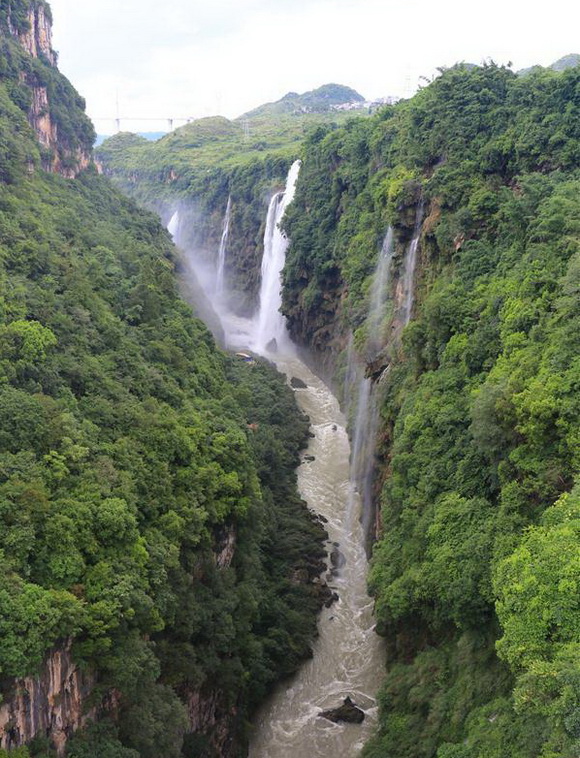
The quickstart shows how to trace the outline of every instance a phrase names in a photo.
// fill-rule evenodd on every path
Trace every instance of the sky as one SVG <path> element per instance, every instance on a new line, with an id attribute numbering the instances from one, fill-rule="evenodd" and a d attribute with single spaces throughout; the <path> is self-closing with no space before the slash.
<path id="1" fill-rule="evenodd" d="M 580 52 L 580 4 L 575 0 L 553 0 L 533 5 L 529 0 L 295 0 L 91 0 L 50 0 L 54 18 L 53 45 L 59 53 L 59 67 L 86 99 L 88 112 L 99 133 L 112 133 L 116 114 L 127 119 L 146 118 L 150 121 L 125 121 L 122 128 L 133 131 L 154 131 L 166 129 L 166 119 L 194 118 L 218 114 L 233 118 L 261 104 L 279 99 L 289 91 L 304 92 L 331 81 L 353 87 L 369 100 L 384 96 L 409 96 L 422 83 L 436 75 L 437 69 L 462 61 L 478 63 L 491 59 L 500 64 L 512 63 L 515 70 L 535 64 L 548 65 L 569 52 Z"/>

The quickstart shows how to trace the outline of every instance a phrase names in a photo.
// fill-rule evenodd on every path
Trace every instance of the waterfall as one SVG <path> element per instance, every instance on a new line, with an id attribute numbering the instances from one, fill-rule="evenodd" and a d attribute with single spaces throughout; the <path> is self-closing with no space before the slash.
<path id="1" fill-rule="evenodd" d="M 365 375 L 357 359 L 351 340 L 348 352 L 348 377 L 350 377 L 351 393 L 356 394 L 356 411 L 353 429 L 350 468 L 351 489 L 345 526 L 348 535 L 352 529 L 355 516 L 357 492 L 361 503 L 361 519 L 365 540 L 369 541 L 374 515 L 373 492 L 373 479 L 375 464 L 375 454 L 379 422 L 379 404 L 378 389 L 370 378 Z M 365 351 L 367 359 L 373 361 L 384 344 L 383 324 L 388 295 L 392 263 L 395 249 L 393 230 L 389 227 L 380 252 L 371 289 L 369 309 L 367 319 L 367 337 Z"/>
<path id="2" fill-rule="evenodd" d="M 383 334 L 382 325 L 385 314 L 385 307 L 387 301 L 392 262 L 394 254 L 394 236 L 392 227 L 389 227 L 384 239 L 380 253 L 371 291 L 370 307 L 367 319 L 367 350 L 370 358 L 374 358 L 379 349 L 383 346 Z"/>
<path id="3" fill-rule="evenodd" d="M 230 224 L 231 206 L 231 196 L 228 196 L 228 198 L 224 220 L 222 230 L 222 234 L 219 248 L 217 264 L 216 285 L 216 294 L 220 296 L 223 295 L 224 289 L 224 278 L 226 254 Z"/>
<path id="4" fill-rule="evenodd" d="M 414 279 L 417 257 L 417 252 L 421 231 L 421 227 L 423 218 L 424 206 L 423 198 L 421 198 L 417 210 L 413 236 L 405 255 L 402 281 L 403 279 L 404 301 L 402 318 L 403 326 L 407 325 L 411 318 L 414 299 Z"/>
<path id="5" fill-rule="evenodd" d="M 169 233 L 177 245 L 177 239 L 179 231 L 180 218 L 179 217 L 179 211 L 175 211 L 172 215 L 167 225 L 167 229 Z"/>
<path id="6" fill-rule="evenodd" d="M 298 159 L 292 165 L 289 171 L 284 192 L 278 193 L 272 197 L 268 210 L 264 240 L 264 249 L 261 272 L 261 285 L 259 299 L 259 308 L 256 320 L 255 334 L 256 350 L 263 353 L 269 346 L 278 348 L 281 344 L 288 345 L 289 341 L 284 317 L 280 311 L 281 303 L 281 274 L 285 261 L 285 256 L 289 241 L 280 228 L 279 224 L 288 205 L 293 199 L 301 163 Z"/>

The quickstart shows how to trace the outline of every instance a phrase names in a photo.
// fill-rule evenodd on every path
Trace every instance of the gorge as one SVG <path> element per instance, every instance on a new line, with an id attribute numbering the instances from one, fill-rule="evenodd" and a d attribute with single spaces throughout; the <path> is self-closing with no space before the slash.
<path id="1" fill-rule="evenodd" d="M 94 133 L 82 100 L 58 70 L 50 41 L 50 8 L 43 0 L 12 0 L 0 6 L 0 737 L 0 754 L 22 758 L 161 758 L 357 755 L 367 758 L 574 758 L 578 755 L 580 503 L 578 489 L 580 398 L 580 68 L 534 69 L 521 75 L 494 63 L 451 66 L 411 98 L 364 115 L 330 109 L 360 95 L 337 84 L 283 98 L 232 121 L 221 117 L 197 119 L 154 143 L 120 133 L 91 154 Z M 319 714 L 337 709 L 348 696 L 363 711 L 362 724 L 335 723 Z"/>

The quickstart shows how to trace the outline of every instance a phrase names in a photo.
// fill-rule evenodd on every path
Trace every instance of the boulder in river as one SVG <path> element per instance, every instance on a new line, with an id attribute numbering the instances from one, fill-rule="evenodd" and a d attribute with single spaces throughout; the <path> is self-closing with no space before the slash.
<path id="1" fill-rule="evenodd" d="M 347 696 L 344 700 L 342 705 L 336 708 L 320 712 L 319 716 L 323 717 L 335 723 L 341 722 L 361 724 L 365 717 L 365 713 Z"/>
<path id="2" fill-rule="evenodd" d="M 307 388 L 307 384 L 301 379 L 293 376 L 290 380 L 290 385 L 292 388 L 299 389 L 305 389 Z"/>
<path id="3" fill-rule="evenodd" d="M 346 559 L 342 552 L 335 546 L 330 554 L 330 560 L 331 564 L 334 569 L 339 569 L 343 568 L 346 563 Z"/>

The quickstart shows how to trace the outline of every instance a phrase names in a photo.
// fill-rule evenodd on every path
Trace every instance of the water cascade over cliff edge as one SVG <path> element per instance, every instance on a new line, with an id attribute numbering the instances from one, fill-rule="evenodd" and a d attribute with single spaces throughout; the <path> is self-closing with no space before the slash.
<path id="1" fill-rule="evenodd" d="M 400 319 L 403 327 L 407 325 L 411 319 L 415 293 L 415 274 L 417 262 L 417 255 L 422 228 L 422 224 L 424 212 L 424 199 L 421 198 L 416 211 L 415 224 L 412 238 L 406 250 L 403 265 L 402 275 L 399 283 L 403 290 L 399 294 L 399 298 L 402 302 Z"/>
<path id="2" fill-rule="evenodd" d="M 216 278 L 216 295 L 221 296 L 224 291 L 225 266 L 231 215 L 231 194 L 228 198 L 224 220 L 222 234 L 218 254 Z"/>
<path id="3" fill-rule="evenodd" d="M 273 196 L 269 204 L 264 239 L 264 249 L 261 270 L 261 283 L 259 299 L 259 308 L 256 318 L 256 326 L 254 334 L 256 351 L 263 353 L 269 345 L 281 350 L 291 347 L 285 320 L 280 310 L 282 302 L 281 295 L 281 274 L 285 261 L 285 254 L 290 242 L 279 226 L 287 207 L 294 197 L 296 184 L 301 165 L 300 161 L 295 161 L 290 169 L 284 191 Z"/>

